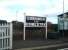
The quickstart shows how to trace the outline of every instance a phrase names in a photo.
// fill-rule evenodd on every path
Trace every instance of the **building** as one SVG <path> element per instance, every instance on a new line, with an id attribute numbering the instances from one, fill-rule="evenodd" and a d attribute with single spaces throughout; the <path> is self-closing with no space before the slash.
<path id="1" fill-rule="evenodd" d="M 34 40 L 38 39 L 42 39 L 40 40 L 45 39 L 46 33 L 46 17 L 33 16 L 26 16 L 25 18 L 24 29 L 25 27 L 24 36 L 24 41 L 25 39 L 29 40 L 33 40 L 36 39 Z"/>
<path id="2" fill-rule="evenodd" d="M 50 22 L 47 22 L 47 32 L 57 32 L 58 30 L 58 24 L 54 24 Z"/>
<path id="3" fill-rule="evenodd" d="M 66 13 L 58 15 L 58 31 L 60 32 L 61 36 L 68 37 L 68 12 L 66 12 Z"/>
<path id="4" fill-rule="evenodd" d="M 24 23 L 22 22 L 16 21 L 12 21 L 13 27 L 13 40 L 22 40 L 23 38 L 23 33 Z"/>

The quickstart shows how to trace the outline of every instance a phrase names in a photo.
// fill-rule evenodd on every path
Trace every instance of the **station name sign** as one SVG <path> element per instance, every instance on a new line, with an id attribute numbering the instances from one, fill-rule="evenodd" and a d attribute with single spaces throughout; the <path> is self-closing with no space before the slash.
<path id="1" fill-rule="evenodd" d="M 42 17 L 34 16 L 26 16 L 26 22 L 27 26 L 45 26 L 46 21 L 46 17 Z"/>

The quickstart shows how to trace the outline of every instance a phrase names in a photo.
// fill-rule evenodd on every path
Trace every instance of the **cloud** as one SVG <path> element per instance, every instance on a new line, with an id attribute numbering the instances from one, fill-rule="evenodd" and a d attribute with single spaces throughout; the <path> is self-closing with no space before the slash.
<path id="1" fill-rule="evenodd" d="M 61 3 L 58 5 L 58 0 L 51 0 L 53 1 L 47 0 L 41 0 L 43 1 L 39 0 L 6 0 L 6 2 L 2 1 L 4 2 L 0 3 L 0 6 L 4 7 L 9 10 L 14 12 L 15 11 L 23 9 L 21 10 L 25 9 L 23 10 L 28 9 L 32 9 L 37 11 L 38 10 L 41 12 L 45 14 L 46 13 L 51 13 L 51 12 L 54 8 L 54 11 L 52 13 L 56 12 L 56 9 L 59 7 L 57 6 L 61 7 L 62 10 Z M 61 6 L 59 6 L 59 5 L 60 5 Z M 48 10 L 49 10 L 49 11 L 48 12 Z M 45 11 L 45 12 L 44 13 L 44 11 Z"/>
<path id="2" fill-rule="evenodd" d="M 58 16 L 56 15 L 59 14 L 63 12 L 63 0 L 0 0 L 0 14 L 1 12 L 0 16 L 6 16 L 8 16 L 4 18 L 5 19 L 9 21 L 15 20 L 18 19 L 16 20 L 23 21 L 24 20 L 23 16 L 25 15 L 23 15 L 25 11 L 27 15 L 37 15 L 42 16 L 47 15 L 52 17 L 53 14 L 54 17 Z M 65 1 L 65 5 L 64 8 L 65 6 L 65 11 L 68 11 L 68 2 L 67 4 L 68 1 L 66 0 Z M 16 18 L 16 11 L 18 11 L 18 15 Z M 3 18 L 1 17 L 0 17 L 2 20 Z M 56 16 L 54 16 L 54 15 L 55 15 Z M 52 18 L 51 17 L 51 19 L 52 19 Z M 52 22 L 53 22 L 53 21 L 52 20 Z"/>
<path id="3" fill-rule="evenodd" d="M 0 6 L 0 16 L 5 16 L 10 15 L 8 11 L 4 8 L 1 8 Z"/>
<path id="4" fill-rule="evenodd" d="M 64 11 L 67 12 L 68 12 L 68 0 L 64 0 Z"/>
<path id="5" fill-rule="evenodd" d="M 44 10 L 44 13 L 49 15 L 50 14 L 57 14 L 58 12 L 58 14 L 62 12 L 63 10 L 63 1 L 61 0 L 53 0 L 53 2 L 52 0 L 50 4 L 49 2 L 49 7 L 48 5 L 47 9 Z"/>

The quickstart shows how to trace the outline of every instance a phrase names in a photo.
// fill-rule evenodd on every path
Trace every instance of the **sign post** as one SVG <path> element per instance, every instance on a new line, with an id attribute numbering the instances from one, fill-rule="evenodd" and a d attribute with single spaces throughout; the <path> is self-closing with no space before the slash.
<path id="1" fill-rule="evenodd" d="M 46 21 L 46 28 L 45 26 L 46 30 L 46 34 L 45 32 L 46 36 L 46 41 L 47 39 L 47 20 Z M 47 17 L 45 18 L 47 19 Z"/>
<path id="2" fill-rule="evenodd" d="M 24 34 L 23 34 L 23 37 L 25 41 L 25 34 L 26 34 L 26 30 L 28 28 L 28 30 L 31 30 L 31 27 L 33 29 L 37 28 L 39 30 L 38 28 L 42 29 L 42 28 L 45 28 L 46 29 L 46 39 L 47 39 L 47 26 L 46 25 L 48 25 L 46 24 L 48 22 L 46 21 L 46 17 L 39 17 L 39 16 L 26 16 L 26 14 L 24 13 L 24 16 L 25 18 L 24 18 Z M 31 33 L 32 31 L 30 31 L 30 36 L 31 36 Z M 46 28 L 45 27 L 46 27 Z M 28 35 L 29 36 L 29 35 Z"/>
<path id="3" fill-rule="evenodd" d="M 45 28 L 46 32 L 45 33 L 45 38 L 47 41 L 47 16 L 49 15 L 45 15 L 46 16 L 46 20 L 45 24 L 46 22 Z"/>
<path id="4" fill-rule="evenodd" d="M 25 28 L 26 20 L 25 22 L 26 18 L 26 14 L 24 12 L 24 29 L 23 40 L 25 40 Z"/>

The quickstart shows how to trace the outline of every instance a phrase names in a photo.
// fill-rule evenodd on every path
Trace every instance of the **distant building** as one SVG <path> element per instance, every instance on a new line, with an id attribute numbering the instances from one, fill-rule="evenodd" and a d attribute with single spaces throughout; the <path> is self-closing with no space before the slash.
<path id="1" fill-rule="evenodd" d="M 66 13 L 58 15 L 58 30 L 61 34 L 62 36 L 67 37 L 68 37 L 68 12 L 66 12 Z"/>
<path id="2" fill-rule="evenodd" d="M 23 33 L 24 23 L 22 22 L 16 21 L 12 21 L 13 27 L 13 39 L 16 40 L 22 40 L 23 38 Z"/>

